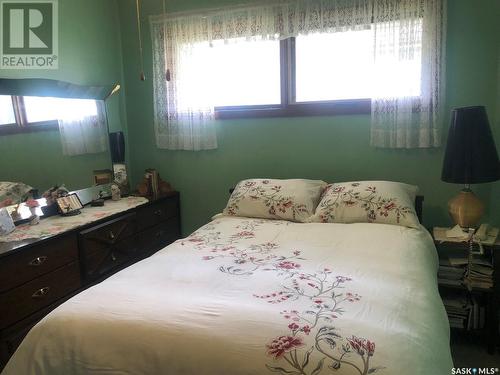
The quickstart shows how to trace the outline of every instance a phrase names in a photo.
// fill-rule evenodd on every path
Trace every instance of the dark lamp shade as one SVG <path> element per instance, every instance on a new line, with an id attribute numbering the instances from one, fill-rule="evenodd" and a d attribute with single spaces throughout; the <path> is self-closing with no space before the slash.
<path id="1" fill-rule="evenodd" d="M 497 152 L 489 124 L 485 108 L 481 106 L 468 107 L 458 108 L 453 110 L 444 159 L 441 179 L 446 182 L 453 183 L 470 184 L 491 182 L 500 179 L 500 166 Z"/>
<path id="2" fill-rule="evenodd" d="M 117 132 L 109 133 L 109 137 L 111 153 L 112 163 L 123 163 L 125 160 L 125 146 L 124 135 L 122 131 Z"/>

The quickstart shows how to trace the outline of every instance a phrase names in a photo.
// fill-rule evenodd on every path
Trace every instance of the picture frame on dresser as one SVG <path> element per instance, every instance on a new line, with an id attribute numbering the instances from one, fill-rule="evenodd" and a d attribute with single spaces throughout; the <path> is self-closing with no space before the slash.
<path id="1" fill-rule="evenodd" d="M 180 195 L 177 191 L 170 194 L 149 199 L 147 203 L 124 210 L 111 216 L 95 220 L 85 225 L 46 238 L 9 242 L 0 242 L 0 370 L 3 368 L 22 340 L 33 326 L 53 309 L 71 297 L 117 272 L 151 255 L 181 237 L 180 216 Z"/>

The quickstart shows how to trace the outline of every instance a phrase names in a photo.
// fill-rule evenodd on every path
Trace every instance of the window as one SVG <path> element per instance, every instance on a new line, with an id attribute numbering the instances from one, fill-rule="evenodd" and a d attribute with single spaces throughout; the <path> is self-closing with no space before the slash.
<path id="1" fill-rule="evenodd" d="M 3 125 L 14 124 L 15 122 L 15 117 L 13 104 L 11 96 L 0 95 L 0 126 Z"/>
<path id="2" fill-rule="evenodd" d="M 370 82 L 373 72 L 373 54 L 371 30 L 331 33 L 322 33 L 296 37 L 295 41 L 296 91 L 296 102 L 302 102 L 371 98 L 371 87 Z"/>
<path id="3" fill-rule="evenodd" d="M 177 89 L 180 110 L 203 106 L 214 108 L 219 118 L 354 113 L 369 113 L 371 99 L 379 96 L 404 97 L 420 96 L 420 72 L 421 58 L 420 35 L 411 35 L 412 53 L 394 60 L 394 50 L 388 51 L 387 58 L 378 50 L 376 63 L 374 56 L 374 30 L 371 25 L 357 30 L 329 33 L 314 33 L 281 41 L 269 40 L 247 40 L 242 38 L 199 43 L 186 47 L 182 52 L 177 74 L 182 75 L 182 84 Z M 405 51 L 402 41 L 391 41 L 387 48 Z M 392 78 L 388 81 L 388 70 Z"/>
<path id="4" fill-rule="evenodd" d="M 295 38 L 295 72 L 296 102 L 305 102 L 358 99 L 381 97 L 409 97 L 420 96 L 421 39 L 419 35 L 412 36 L 412 46 L 406 48 L 400 45 L 405 41 L 395 40 L 385 45 L 387 54 L 379 50 L 376 63 L 374 58 L 373 31 L 371 27 L 364 30 L 330 33 L 319 33 Z M 404 55 L 395 61 L 393 49 Z M 399 28 L 400 24 L 396 21 L 394 27 Z M 378 27 L 384 29 L 384 25 Z"/>
<path id="5" fill-rule="evenodd" d="M 51 98 L 52 97 L 24 97 L 24 105 L 28 124 L 45 121 L 53 121 L 59 119 L 76 119 L 88 116 L 97 116 L 97 110 L 95 100 L 81 99 Z"/>
<path id="6" fill-rule="evenodd" d="M 97 109 L 95 100 L 27 96 L 10 96 L 0 95 L 0 134 L 8 134 L 43 130 L 58 129 L 58 125 L 57 121 L 60 119 L 78 119 L 87 116 L 97 116 Z"/>
<path id="7" fill-rule="evenodd" d="M 281 97 L 280 90 L 280 45 L 279 41 L 262 40 L 258 41 L 248 41 L 240 38 L 227 41 L 220 41 L 198 43 L 193 46 L 185 47 L 181 53 L 182 62 L 179 66 L 177 74 L 181 75 L 183 84 L 178 87 L 179 110 L 185 110 L 191 107 L 201 107 L 204 103 L 215 107 L 222 106 L 280 104 Z M 200 82 L 206 82 L 208 77 L 212 84 L 200 85 Z"/>

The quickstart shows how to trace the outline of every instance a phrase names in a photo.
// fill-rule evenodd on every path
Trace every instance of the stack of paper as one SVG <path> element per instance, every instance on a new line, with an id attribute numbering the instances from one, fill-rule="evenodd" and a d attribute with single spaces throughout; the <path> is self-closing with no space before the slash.
<path id="1" fill-rule="evenodd" d="M 469 286 L 477 288 L 483 288 L 487 289 L 493 287 L 493 269 L 492 265 L 483 259 L 473 259 L 472 263 L 470 264 L 466 282 Z"/>
<path id="2" fill-rule="evenodd" d="M 459 286 L 463 284 L 463 280 L 466 269 L 467 259 L 463 260 L 456 258 L 441 258 L 438 271 L 438 283 L 442 285 L 452 285 Z"/>
<path id="3" fill-rule="evenodd" d="M 468 328 L 469 324 L 469 317 L 471 313 L 472 309 L 472 305 L 470 300 L 466 294 L 462 293 L 454 293 L 443 296 L 443 301 L 448 317 L 451 327 L 458 328 Z"/>

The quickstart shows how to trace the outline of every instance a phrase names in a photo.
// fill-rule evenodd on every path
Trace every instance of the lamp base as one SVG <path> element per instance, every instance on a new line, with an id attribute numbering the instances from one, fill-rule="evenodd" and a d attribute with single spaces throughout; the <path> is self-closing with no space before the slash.
<path id="1" fill-rule="evenodd" d="M 484 205 L 481 201 L 471 190 L 466 188 L 459 192 L 459 194 L 450 200 L 448 204 L 449 213 L 454 223 L 463 228 L 475 228 L 479 223 L 484 211 Z"/>

